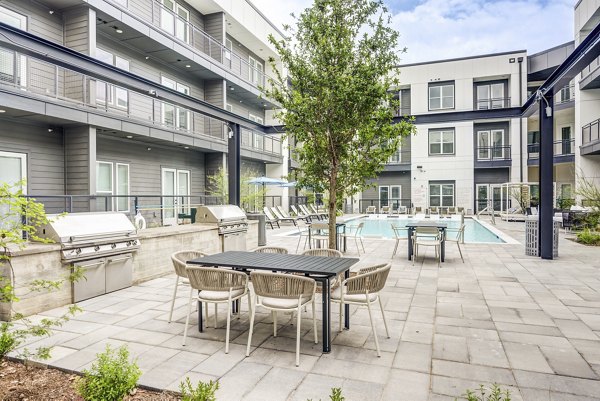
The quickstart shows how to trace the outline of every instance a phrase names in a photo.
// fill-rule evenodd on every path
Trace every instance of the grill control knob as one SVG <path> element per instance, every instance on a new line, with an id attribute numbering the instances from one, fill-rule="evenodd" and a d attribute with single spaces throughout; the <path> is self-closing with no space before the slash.
<path id="1" fill-rule="evenodd" d="M 81 248 L 77 248 L 75 251 L 76 254 L 80 254 L 82 252 Z"/>
<path id="2" fill-rule="evenodd" d="M 111 245 L 111 249 L 115 249 L 116 248 L 116 244 L 114 243 L 112 244 Z"/>
<path id="3" fill-rule="evenodd" d="M 94 251 L 99 251 L 100 249 L 100 247 L 99 246 L 95 246 L 94 249 Z"/>

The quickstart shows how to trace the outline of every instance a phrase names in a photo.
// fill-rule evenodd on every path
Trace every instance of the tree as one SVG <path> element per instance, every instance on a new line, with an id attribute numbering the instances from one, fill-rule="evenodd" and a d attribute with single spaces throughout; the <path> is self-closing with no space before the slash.
<path id="1" fill-rule="evenodd" d="M 278 42 L 272 35 L 269 39 L 276 49 L 286 70 L 287 76 L 278 70 L 274 59 L 269 60 L 277 77 L 270 80 L 270 89 L 263 89 L 265 95 L 280 103 L 283 110 L 275 115 L 285 126 L 287 136 L 293 135 L 301 145 L 296 148 L 295 155 L 300 165 L 299 186 L 311 188 L 317 192 L 328 191 L 329 233 L 329 248 L 335 248 L 335 227 L 336 205 L 338 201 L 365 188 L 368 179 L 376 177 L 390 156 L 397 150 L 402 137 L 415 132 L 412 120 L 404 120 L 393 125 L 393 101 L 390 89 L 397 86 L 396 67 L 399 61 L 397 45 L 398 33 L 390 27 L 390 17 L 381 0 L 315 0 L 313 6 L 303 11 L 297 19 L 297 28 L 284 27 L 290 36 Z"/>
<path id="2" fill-rule="evenodd" d="M 259 174 L 255 171 L 251 170 L 247 170 L 242 173 L 240 181 L 240 205 L 248 211 L 254 211 L 258 206 L 262 207 L 266 193 L 265 188 L 248 183 Z M 226 203 L 228 199 L 228 177 L 227 172 L 220 167 L 215 174 L 207 176 L 208 182 L 208 186 L 207 191 L 210 195 L 220 197 L 222 202 Z"/>

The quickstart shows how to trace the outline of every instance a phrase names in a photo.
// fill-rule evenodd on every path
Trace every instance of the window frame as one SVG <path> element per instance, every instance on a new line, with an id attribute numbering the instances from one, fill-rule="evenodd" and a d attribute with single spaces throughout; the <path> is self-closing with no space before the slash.
<path id="1" fill-rule="evenodd" d="M 174 0 L 160 0 L 161 7 L 159 15 L 159 25 L 160 29 L 177 39 L 185 43 L 190 44 L 191 40 L 190 29 L 190 11 Z M 184 26 L 183 34 L 183 38 L 180 36 L 178 26 L 180 26 L 177 21 L 182 21 Z M 183 18 L 180 14 L 180 10 L 186 14 L 187 18 Z M 165 21 L 164 15 L 169 14 L 169 20 Z M 167 1 L 172 4 L 172 10 L 165 2 Z M 166 23 L 170 24 L 168 27 Z"/>
<path id="2" fill-rule="evenodd" d="M 504 79 L 503 80 L 485 81 L 474 82 L 474 110 L 492 110 L 505 108 L 509 106 L 508 90 L 509 90 L 508 80 Z M 502 89 L 502 97 L 499 98 L 493 97 L 493 86 L 500 86 Z M 479 88 L 488 87 L 488 95 L 487 99 L 480 99 L 479 94 Z M 497 106 L 498 102 L 501 102 L 499 106 Z M 485 107 L 481 107 L 482 103 Z"/>
<path id="3" fill-rule="evenodd" d="M 455 109 L 456 89 L 455 81 L 445 81 L 443 82 L 437 82 L 429 83 L 428 88 L 428 110 L 431 111 L 446 110 L 450 110 Z M 444 98 L 450 96 L 444 96 L 444 89 L 442 89 L 448 87 L 452 88 L 452 107 L 444 107 L 443 102 Z M 437 99 L 435 98 L 439 98 L 440 104 L 440 108 L 432 108 L 432 99 Z M 440 96 L 432 98 L 432 94 L 431 93 L 434 88 L 440 88 Z"/>
<path id="4" fill-rule="evenodd" d="M 249 61 L 248 59 L 249 69 L 249 80 L 253 85 L 257 86 L 263 84 L 264 72 L 264 67 L 263 63 L 259 61 L 259 59 L 249 55 Z"/>
<path id="5" fill-rule="evenodd" d="M 127 163 L 122 163 L 116 162 L 114 171 L 115 169 L 114 189 L 115 195 L 130 195 L 130 190 L 131 186 L 130 181 L 130 165 Z M 119 172 L 119 167 L 126 167 L 127 171 L 126 175 L 127 183 L 127 190 L 125 194 L 120 193 L 119 189 L 120 185 L 119 180 L 120 175 Z M 119 200 L 122 198 L 115 198 L 115 202 L 114 209 L 118 212 L 126 212 L 124 213 L 130 212 L 130 203 L 128 198 L 123 198 L 127 200 L 127 209 L 120 209 Z"/>
<path id="6" fill-rule="evenodd" d="M 428 134 L 428 156 L 451 156 L 456 154 L 456 136 L 454 128 L 437 128 L 435 129 L 429 129 Z M 437 134 L 438 132 L 440 135 L 440 141 L 434 143 L 439 143 L 440 147 L 440 153 L 432 153 L 431 150 L 432 141 L 431 140 L 432 134 Z M 443 151 L 444 146 L 443 145 L 451 142 L 444 142 L 443 138 L 445 133 L 452 133 L 452 152 L 448 153 Z"/>
<path id="7" fill-rule="evenodd" d="M 452 207 L 456 206 L 456 186 L 454 181 L 430 181 L 428 184 L 428 202 L 430 208 L 432 206 L 437 207 Z M 451 204 L 444 204 L 444 199 L 451 195 L 444 195 L 444 187 L 452 187 L 452 200 Z M 439 198 L 439 205 L 432 205 L 432 197 L 436 197 Z M 435 195 L 432 195 L 432 187 L 439 187 L 439 194 Z"/>
<path id="8" fill-rule="evenodd" d="M 128 90 L 100 80 L 96 80 L 96 103 L 103 105 L 110 105 L 122 110 L 129 110 L 129 94 Z M 111 60 L 110 64 L 115 67 L 128 71 L 130 70 L 130 60 L 129 60 L 118 55 L 101 47 L 96 47 L 96 54 L 95 58 L 100 61 L 107 62 L 98 56 L 98 52 L 105 53 L 105 56 L 110 56 Z M 105 89 L 108 84 L 108 89 L 103 90 L 105 98 L 103 99 L 99 98 L 99 88 L 104 87 Z M 124 104 L 120 103 L 120 99 L 125 99 Z M 108 95 L 108 99 L 106 99 L 106 95 Z"/>
<path id="9" fill-rule="evenodd" d="M 25 180 L 25 184 L 22 188 L 23 194 L 27 194 L 27 179 L 28 175 L 27 174 L 28 170 L 27 161 L 27 155 L 26 153 L 6 151 L 0 151 L 0 157 L 20 159 L 21 171 L 21 180 Z"/>
<path id="10" fill-rule="evenodd" d="M 250 120 L 260 124 L 264 125 L 264 118 L 253 114 L 249 112 L 249 118 Z"/>
<path id="11" fill-rule="evenodd" d="M 191 114 L 189 110 L 166 102 L 161 102 L 161 123 L 166 126 L 177 130 L 192 131 L 191 126 Z M 164 75 L 161 75 L 161 85 L 165 86 L 187 95 L 191 95 L 191 87 L 188 85 Z M 173 125 L 166 123 L 166 107 L 168 106 L 173 108 Z M 180 125 L 182 120 L 181 115 L 181 111 L 185 112 L 185 126 Z"/>

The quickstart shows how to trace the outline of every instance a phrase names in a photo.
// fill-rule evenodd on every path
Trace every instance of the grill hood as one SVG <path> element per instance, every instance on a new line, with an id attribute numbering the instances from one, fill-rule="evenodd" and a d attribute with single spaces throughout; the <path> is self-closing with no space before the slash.
<path id="1" fill-rule="evenodd" d="M 103 212 L 99 213 L 73 213 L 62 216 L 58 215 L 47 215 L 51 222 L 38 230 L 38 236 L 50 239 L 64 247 L 73 246 L 88 243 L 94 243 L 126 239 L 133 239 L 137 238 L 136 229 L 125 214 L 116 212 Z"/>
<path id="2" fill-rule="evenodd" d="M 217 205 L 215 206 L 202 206 L 198 208 L 196 215 L 196 222 L 201 223 L 212 223 L 221 224 L 229 222 L 246 222 L 246 215 L 242 209 L 234 205 Z"/>

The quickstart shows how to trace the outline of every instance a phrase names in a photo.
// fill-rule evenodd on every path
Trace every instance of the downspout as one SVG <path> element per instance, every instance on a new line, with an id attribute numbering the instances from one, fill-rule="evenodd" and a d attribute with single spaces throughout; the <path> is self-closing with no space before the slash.
<path id="1" fill-rule="evenodd" d="M 523 170 L 524 170 L 523 161 L 523 116 L 519 120 L 520 129 L 519 132 L 520 166 L 520 182 L 523 182 L 524 175 Z M 519 105 L 521 106 L 523 105 L 522 94 L 523 85 L 522 80 L 522 69 L 523 57 L 518 57 L 519 69 Z"/>

